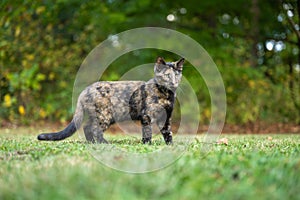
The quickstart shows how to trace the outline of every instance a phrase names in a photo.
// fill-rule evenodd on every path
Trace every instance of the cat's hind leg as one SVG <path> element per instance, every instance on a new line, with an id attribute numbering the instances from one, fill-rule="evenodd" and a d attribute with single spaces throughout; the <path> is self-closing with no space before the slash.
<path id="1" fill-rule="evenodd" d="M 95 139 L 94 139 L 92 130 L 90 125 L 85 125 L 83 129 L 84 129 L 84 132 L 86 140 L 91 143 L 95 143 Z"/>
<path id="2" fill-rule="evenodd" d="M 84 127 L 84 133 L 87 141 L 93 143 L 109 143 L 104 139 L 103 135 L 104 131 L 108 128 L 109 125 L 104 123 L 100 123 L 98 119 L 96 118 L 92 119 L 89 119 L 85 126 Z"/>
<path id="3" fill-rule="evenodd" d="M 96 137 L 96 142 L 99 143 L 104 143 L 108 144 L 107 140 L 104 139 L 103 134 L 105 131 L 109 126 L 109 124 L 101 123 L 103 124 L 99 124 L 99 129 L 95 130 L 96 134 L 95 133 Z"/>

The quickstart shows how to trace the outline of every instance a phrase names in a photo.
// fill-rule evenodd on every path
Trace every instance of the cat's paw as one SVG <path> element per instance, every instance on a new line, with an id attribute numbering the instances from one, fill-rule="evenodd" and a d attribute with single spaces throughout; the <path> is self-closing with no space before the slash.
<path id="1" fill-rule="evenodd" d="M 96 141 L 101 144 L 109 144 L 108 141 L 103 138 L 99 139 Z"/>
<path id="2" fill-rule="evenodd" d="M 149 138 L 142 138 L 143 145 L 144 144 L 149 144 L 150 146 L 151 142 L 151 137 Z"/>
<path id="3" fill-rule="evenodd" d="M 168 145 L 172 145 L 173 143 L 172 135 L 168 135 L 164 137 L 165 143 Z"/>
<path id="4" fill-rule="evenodd" d="M 167 145 L 173 145 L 173 141 L 172 140 L 170 141 L 165 141 Z"/>
<path id="5" fill-rule="evenodd" d="M 173 143 L 172 132 L 166 132 L 168 133 L 164 133 L 163 136 L 166 144 L 168 145 L 172 145 Z"/>
<path id="6" fill-rule="evenodd" d="M 172 136 L 170 139 L 166 140 L 165 141 L 166 144 L 169 145 L 173 145 Z"/>

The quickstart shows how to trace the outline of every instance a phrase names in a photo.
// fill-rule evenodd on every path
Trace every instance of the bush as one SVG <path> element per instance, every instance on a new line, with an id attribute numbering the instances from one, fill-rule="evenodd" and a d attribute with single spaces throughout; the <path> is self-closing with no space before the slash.
<path id="1" fill-rule="evenodd" d="M 136 11 L 142 12 L 141 6 L 148 8 L 151 1 L 141 1 L 141 3 L 128 3 L 124 8 L 124 12 L 114 9 L 111 3 L 107 2 L 85 1 L 61 1 L 54 3 L 39 1 L 32 1 L 18 2 L 5 0 L 1 4 L 0 33 L 2 37 L 0 44 L 0 65 L 1 69 L 0 84 L 0 98 L 1 102 L 0 119 L 10 121 L 14 123 L 29 124 L 39 120 L 48 120 L 64 122 L 71 119 L 73 113 L 71 109 L 72 92 L 75 75 L 83 59 L 93 48 L 110 35 L 127 29 L 150 23 L 152 19 L 147 16 L 135 22 L 130 16 Z M 277 72 L 276 81 L 271 82 L 265 75 L 264 69 L 251 68 L 242 58 L 235 62 L 234 57 L 242 57 L 246 53 L 246 48 L 239 47 L 233 56 L 222 53 L 235 47 L 226 44 L 221 47 L 211 47 L 210 51 L 220 70 L 225 83 L 227 98 L 227 123 L 245 123 L 258 121 L 275 122 L 289 122 L 294 123 L 299 122 L 300 114 L 296 112 L 287 88 L 287 73 Z M 209 93 L 201 76 L 196 76 L 192 68 L 186 68 L 183 72 L 197 93 L 201 111 L 200 116 L 202 123 L 208 123 L 211 117 Z M 117 80 L 127 68 L 119 68 L 120 64 L 127 63 L 126 67 L 131 67 L 138 63 L 141 64 L 152 59 L 158 55 L 157 49 L 153 51 L 144 51 L 138 54 L 132 53 L 113 63 L 110 69 L 105 72 L 104 78 Z M 191 34 L 196 36 L 203 40 L 202 36 L 210 37 L 210 34 L 189 30 Z M 164 13 L 155 12 L 151 17 L 160 20 Z M 168 52 L 160 52 L 168 58 L 173 58 Z M 175 118 L 179 116 L 178 108 L 174 113 Z M 161 20 L 160 25 L 168 26 Z M 116 1 L 114 6 L 121 6 Z M 248 41 L 242 41 L 244 45 Z M 269 68 L 267 73 L 271 73 Z"/>

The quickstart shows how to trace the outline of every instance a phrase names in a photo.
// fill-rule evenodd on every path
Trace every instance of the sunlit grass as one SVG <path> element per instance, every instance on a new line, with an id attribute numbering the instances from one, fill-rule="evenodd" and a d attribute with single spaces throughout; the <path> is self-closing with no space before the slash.
<path id="1" fill-rule="evenodd" d="M 298 199 L 300 195 L 300 135 L 285 134 L 281 135 L 221 135 L 228 139 L 228 145 L 215 143 L 204 144 L 201 136 L 197 139 L 192 139 L 185 149 L 183 156 L 171 165 L 155 172 L 136 175 L 113 170 L 103 165 L 90 155 L 87 143 L 74 136 L 67 140 L 56 142 L 41 142 L 36 140 L 36 134 L 41 131 L 33 128 L 24 129 L 1 130 L 0 139 L 0 199 L 131 199 L 273 199 Z M 112 144 L 128 152 L 144 153 L 156 151 L 165 147 L 162 137 L 154 137 L 153 145 L 145 145 L 141 144 L 139 135 L 130 136 L 126 135 L 106 135 L 107 140 Z M 208 148 L 206 152 L 202 151 L 205 144 Z"/>

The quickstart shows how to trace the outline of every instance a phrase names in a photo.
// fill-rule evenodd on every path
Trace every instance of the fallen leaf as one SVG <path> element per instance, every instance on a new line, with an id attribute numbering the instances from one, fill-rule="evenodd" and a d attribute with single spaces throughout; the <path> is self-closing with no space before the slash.
<path id="1" fill-rule="evenodd" d="M 273 139 L 270 135 L 267 139 L 270 141 Z"/>
<path id="2" fill-rule="evenodd" d="M 227 146 L 228 144 L 228 139 L 226 138 L 222 138 L 218 140 L 217 144 L 223 144 Z"/>

